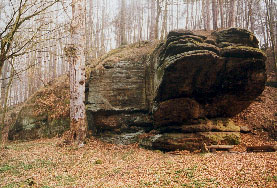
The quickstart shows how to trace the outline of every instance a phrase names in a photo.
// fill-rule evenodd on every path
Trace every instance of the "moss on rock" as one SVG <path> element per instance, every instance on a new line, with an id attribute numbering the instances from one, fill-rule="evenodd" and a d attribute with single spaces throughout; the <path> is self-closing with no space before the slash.
<path id="1" fill-rule="evenodd" d="M 236 132 L 199 132 L 201 133 L 197 133 L 202 137 L 203 137 L 205 143 L 208 144 L 222 144 L 231 145 L 235 145 L 239 144 L 241 140 L 240 133 Z"/>
<path id="2" fill-rule="evenodd" d="M 236 44 L 244 46 L 255 47 L 253 48 L 258 48 L 259 41 L 257 39 L 254 34 L 249 31 L 245 29 L 235 28 L 231 28 L 225 30 L 213 32 L 212 35 L 216 37 L 216 42 L 219 44 L 225 42 Z"/>
<path id="3" fill-rule="evenodd" d="M 9 131 L 8 136 L 10 140 L 26 140 L 42 138 L 51 138 L 56 136 L 60 136 L 63 132 L 69 129 L 69 86 L 68 77 L 64 76 L 57 79 L 51 83 L 46 87 L 41 89 L 34 94 L 23 106 L 17 116 L 15 123 L 11 127 Z"/>
<path id="4" fill-rule="evenodd" d="M 261 50 L 260 49 L 246 46 L 230 46 L 223 48 L 221 51 L 221 56 L 223 57 L 227 57 L 244 58 L 253 58 L 266 60 L 266 56 L 264 52 Z"/>

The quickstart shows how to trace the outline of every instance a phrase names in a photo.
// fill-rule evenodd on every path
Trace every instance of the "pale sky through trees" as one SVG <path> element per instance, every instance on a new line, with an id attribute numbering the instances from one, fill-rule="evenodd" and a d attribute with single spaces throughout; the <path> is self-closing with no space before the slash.
<path id="1" fill-rule="evenodd" d="M 195 1 L 189 0 L 160 0 L 160 14 L 157 21 L 157 1 L 153 0 L 126 0 L 126 8 L 123 13 L 125 20 L 125 24 L 121 24 L 120 16 L 121 14 L 121 0 L 86 0 L 86 7 L 87 11 L 86 26 L 87 39 L 86 43 L 87 55 L 87 61 L 97 58 L 111 50 L 120 46 L 120 27 L 125 26 L 124 33 L 128 44 L 151 39 L 151 32 L 157 28 L 158 30 L 158 38 L 165 36 L 168 31 L 175 29 L 183 29 L 198 30 L 205 29 L 209 23 L 209 28 L 213 29 L 213 9 L 211 0 L 209 6 L 203 1 L 199 0 Z M 63 49 L 70 41 L 69 25 L 71 18 L 71 10 L 70 1 L 64 1 L 54 5 L 45 12 L 31 19 L 20 28 L 17 33 L 13 45 L 15 47 L 30 38 L 35 30 L 39 29 L 36 46 L 31 49 L 26 49 L 27 53 L 19 57 L 13 58 L 13 65 L 15 69 L 16 75 L 10 90 L 9 104 L 11 105 L 19 103 L 25 100 L 40 87 L 45 85 L 54 78 L 68 72 L 68 64 L 65 60 Z M 261 42 L 260 46 L 268 47 L 271 46 L 270 38 L 271 34 L 267 19 L 267 13 L 265 5 L 266 0 L 234 0 L 234 8 L 230 9 L 231 4 L 227 0 L 223 0 L 222 9 L 222 20 L 221 17 L 221 6 L 217 5 L 217 24 L 218 28 L 227 28 L 230 22 L 230 10 L 234 11 L 234 16 L 233 25 L 241 28 L 252 29 Z M 19 0 L 2 0 L 0 3 L 0 33 L 4 30 L 5 26 L 13 12 L 13 8 L 18 7 Z M 274 1 L 271 9 L 273 17 L 272 33 L 277 31 L 276 20 L 276 1 Z M 0 83 L 1 86 L 5 85 L 2 78 L 9 78 L 11 66 L 7 65 L 7 70 L 2 76 Z M 39 0 L 31 0 L 27 2 L 33 3 L 36 2 L 35 6 L 26 12 L 31 11 L 37 6 L 47 1 Z M 154 26 L 158 22 L 158 27 Z"/>

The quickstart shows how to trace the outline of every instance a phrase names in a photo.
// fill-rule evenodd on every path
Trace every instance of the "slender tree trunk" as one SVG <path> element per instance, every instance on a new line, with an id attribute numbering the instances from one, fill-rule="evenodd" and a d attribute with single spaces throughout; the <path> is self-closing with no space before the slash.
<path id="1" fill-rule="evenodd" d="M 207 20 L 207 24 L 206 22 L 207 26 L 206 28 L 208 29 L 206 30 L 210 30 L 210 0 L 206 0 L 206 12 L 207 18 L 206 16 Z"/>
<path id="2" fill-rule="evenodd" d="M 218 12 L 217 1 L 216 0 L 212 0 L 212 6 L 213 20 L 213 30 L 217 30 L 218 28 L 217 22 L 218 16 Z"/>
<path id="3" fill-rule="evenodd" d="M 195 15 L 194 8 L 194 1 L 192 1 L 191 4 L 191 22 L 190 26 L 191 24 L 191 29 L 195 29 L 194 18 L 194 13 Z"/>
<path id="4" fill-rule="evenodd" d="M 229 14 L 229 18 L 228 27 L 234 27 L 234 21 L 235 19 L 234 14 L 235 16 L 234 12 L 235 4 L 235 0 L 230 0 Z"/>
<path id="5" fill-rule="evenodd" d="M 236 13 L 237 16 L 235 18 L 235 27 L 240 27 L 238 26 L 240 17 L 238 16 L 240 16 L 239 13 L 240 0 L 237 0 Z"/>
<path id="6" fill-rule="evenodd" d="M 156 4 L 157 8 L 156 6 L 157 10 L 156 18 L 155 22 L 156 20 L 155 25 L 155 39 L 156 41 L 159 37 L 159 22 L 161 11 L 161 9 L 160 0 L 156 0 Z"/>
<path id="7" fill-rule="evenodd" d="M 85 44 L 86 40 L 85 36 L 86 32 L 85 30 L 86 4 L 86 0 L 72 0 L 72 13 L 71 36 L 72 45 L 66 49 L 66 54 L 70 61 L 70 126 L 71 130 L 67 141 L 79 145 L 83 144 L 87 134 L 87 127 L 85 107 L 84 100 L 85 102 Z"/>
<path id="8" fill-rule="evenodd" d="M 220 8 L 220 14 L 221 24 L 221 28 L 224 28 L 224 20 L 223 7 L 223 0 L 218 0 Z"/>
<path id="9" fill-rule="evenodd" d="M 5 143 L 4 138 L 1 136 L 3 136 L 3 132 L 5 125 L 5 120 L 8 107 L 8 100 L 10 88 L 12 85 L 12 84 L 14 77 L 14 73 L 15 73 L 13 68 L 11 67 L 10 75 L 9 76 L 8 80 L 9 80 L 6 86 L 5 93 L 5 98 L 1 100 L 5 101 L 4 102 L 3 108 L 2 117 L 0 124 L 0 143 Z M 13 59 L 12 62 L 13 64 Z"/>
<path id="10" fill-rule="evenodd" d="M 5 102 L 5 97 L 6 99 L 5 95 L 6 93 L 6 89 L 8 81 L 7 76 L 8 78 L 8 62 L 6 62 L 3 67 L 2 81 L 1 86 L 1 107 L 3 107 Z"/>
<path id="11" fill-rule="evenodd" d="M 177 13 L 176 11 L 177 16 L 176 21 L 176 26 L 178 30 L 179 28 L 179 1 L 177 1 Z"/>
<path id="12" fill-rule="evenodd" d="M 161 35 L 161 40 L 163 40 L 166 35 L 167 31 L 167 27 L 168 13 L 168 3 L 167 1 L 169 0 L 165 0 L 165 8 L 164 10 L 163 21 Z"/>
<path id="13" fill-rule="evenodd" d="M 150 24 L 150 35 L 149 39 L 151 40 L 155 39 L 155 21 L 156 17 L 155 12 L 155 0 L 151 0 L 151 5 L 150 10 L 151 8 Z"/>
<path id="14" fill-rule="evenodd" d="M 142 39 L 143 25 L 142 26 L 143 21 L 143 17 L 144 19 L 143 15 L 144 13 L 143 8 L 140 3 L 139 9 L 138 22 L 138 37 L 139 43 Z"/>
<path id="15" fill-rule="evenodd" d="M 255 28 L 254 24 L 255 20 L 253 14 L 253 0 L 249 0 L 249 14 L 250 28 L 251 31 L 254 32 Z"/>
<path id="16" fill-rule="evenodd" d="M 188 29 L 189 19 L 189 6 L 190 0 L 185 1 L 187 2 L 186 5 L 186 29 Z M 203 2 L 204 2 L 204 1 L 203 0 Z"/>
<path id="17" fill-rule="evenodd" d="M 206 1 L 202 1 L 202 17 L 204 30 L 207 30 L 207 25 L 206 10 Z"/>
<path id="18" fill-rule="evenodd" d="M 259 13 L 260 14 L 258 14 L 260 22 L 260 25 L 262 29 L 263 38 L 264 38 L 265 47 L 267 50 L 268 46 L 268 39 L 267 39 L 265 30 L 266 28 L 264 27 L 266 27 L 262 20 L 263 20 L 261 14 L 260 10 Z"/>
<path id="19" fill-rule="evenodd" d="M 148 1 L 146 2 L 148 2 L 147 5 L 147 26 L 146 37 L 148 41 L 150 39 L 151 25 L 150 23 L 151 19 L 150 9 L 151 9 L 150 3 L 152 2 Z"/>
<path id="20" fill-rule="evenodd" d="M 266 10 L 267 23 L 269 31 L 269 36 L 272 49 L 272 53 L 275 67 L 275 80 L 277 80 L 277 61 L 275 49 L 276 47 L 275 41 L 274 26 L 274 19 L 273 10 L 274 2 L 273 4 L 272 0 L 265 0 L 267 11 Z"/>
<path id="21" fill-rule="evenodd" d="M 126 35 L 126 2 L 125 0 L 121 0 L 121 6 L 120 21 L 120 45 L 125 45 L 127 44 Z"/>

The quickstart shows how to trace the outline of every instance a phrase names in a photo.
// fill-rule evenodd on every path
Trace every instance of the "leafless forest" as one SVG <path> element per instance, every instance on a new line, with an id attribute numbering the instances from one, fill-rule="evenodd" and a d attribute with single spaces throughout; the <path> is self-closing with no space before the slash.
<path id="1" fill-rule="evenodd" d="M 204 1 L 198 0 L 143 0 L 139 1 L 131 0 L 87 0 L 86 31 L 86 51 L 87 61 L 92 61 L 109 51 L 122 45 L 148 40 L 152 41 L 164 38 L 168 31 L 176 29 L 203 30 L 214 30 L 232 27 L 238 27 L 247 29 L 255 33 L 258 37 L 260 41 L 260 47 L 264 49 L 271 49 L 275 48 L 277 37 L 277 2 L 273 0 L 208 0 Z M 46 85 L 53 79 L 68 72 L 69 66 L 64 53 L 64 47 L 69 44 L 69 34 L 71 15 L 71 7 L 68 1 L 55 2 L 38 0 L 34 0 L 26 2 L 17 0 L 8 1 L 4 0 L 0 2 L 0 25 L 1 55 L 0 57 L 2 70 L 0 83 L 1 87 L 1 107 L 10 106 L 21 103 L 24 101 L 39 88 Z M 18 19 L 23 22 L 16 28 L 12 28 Z"/>

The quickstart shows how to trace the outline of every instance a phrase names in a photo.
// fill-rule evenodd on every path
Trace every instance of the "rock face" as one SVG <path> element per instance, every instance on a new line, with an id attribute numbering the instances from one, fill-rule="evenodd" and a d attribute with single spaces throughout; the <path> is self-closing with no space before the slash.
<path id="1" fill-rule="evenodd" d="M 26 140 L 42 138 L 51 138 L 57 136 L 61 136 L 65 131 L 69 129 L 70 120 L 69 117 L 69 86 L 68 82 L 69 80 L 67 76 L 62 77 L 57 79 L 51 83 L 46 87 L 41 89 L 34 94 L 30 98 L 22 107 L 17 115 L 15 115 L 15 120 L 9 130 L 8 137 L 11 140 Z"/>
<path id="2" fill-rule="evenodd" d="M 231 117 L 240 112 L 244 109 L 263 91 L 266 77 L 265 74 L 265 57 L 262 51 L 257 48 L 250 47 L 256 45 L 257 39 L 250 33 L 244 30 L 230 29 L 230 30 L 213 33 L 216 42 L 219 42 L 217 46 L 204 42 L 204 37 L 199 35 L 196 41 L 195 36 L 190 33 L 188 35 L 184 30 L 177 33 L 170 33 L 166 41 L 157 51 L 153 62 L 157 68 L 155 72 L 153 97 L 157 104 L 154 111 L 154 116 L 157 124 L 164 124 L 163 118 L 167 118 L 167 114 L 173 111 L 176 118 L 171 117 L 169 121 L 174 121 L 174 123 L 181 123 L 186 120 L 195 119 L 206 117 L 210 118 L 225 117 Z M 243 44 L 233 43 L 229 43 L 231 41 L 239 41 L 242 32 L 242 40 Z M 221 48 L 222 43 L 228 43 L 229 46 Z M 186 112 L 176 111 L 176 106 Z M 249 41 L 245 40 L 248 36 Z M 240 46 L 242 45 L 250 45 L 248 46 Z"/>
<path id="3" fill-rule="evenodd" d="M 92 72 L 89 83 L 88 100 L 88 110 L 90 126 L 96 134 L 103 134 L 108 131 L 120 134 L 127 132 L 143 131 L 147 134 L 140 135 L 137 140 L 144 146 L 152 149 L 169 150 L 183 149 L 190 150 L 200 149 L 202 144 L 238 144 L 240 140 L 240 128 L 228 119 L 248 107 L 255 98 L 260 95 L 264 88 L 266 78 L 265 71 L 265 55 L 258 47 L 258 41 L 254 35 L 246 30 L 233 28 L 223 31 L 201 34 L 183 30 L 171 31 L 164 42 L 158 45 L 152 54 L 146 58 L 147 54 L 142 54 L 140 61 L 121 60 L 115 63 L 103 62 L 104 69 L 100 75 L 96 70 Z"/>
<path id="4" fill-rule="evenodd" d="M 146 59 L 150 52 L 150 48 L 152 49 L 148 43 L 145 43 L 144 46 L 132 46 L 131 49 L 127 47 L 122 49 L 115 53 L 111 52 L 106 58 L 102 60 L 92 69 L 90 78 L 87 87 L 87 112 L 89 127 L 97 135 L 108 133 L 106 132 L 119 134 L 123 132 L 127 133 L 140 131 L 147 129 L 152 129 L 153 124 L 148 112 L 149 106 L 147 101 L 145 92 L 146 78 L 145 74 L 146 70 Z"/>
<path id="5" fill-rule="evenodd" d="M 69 118 L 65 118 L 53 119 L 52 120 L 48 119 L 47 113 L 42 114 L 38 115 L 34 112 L 36 108 L 35 106 L 26 106 L 24 107 L 23 107 L 18 115 L 17 119 L 11 130 L 9 132 L 8 136 L 9 140 L 29 140 L 41 138 L 51 138 L 59 135 L 60 137 L 63 133 L 63 132 L 69 129 Z"/>

